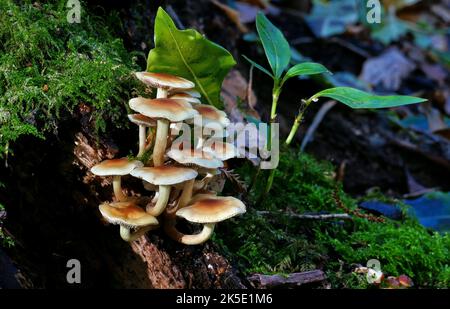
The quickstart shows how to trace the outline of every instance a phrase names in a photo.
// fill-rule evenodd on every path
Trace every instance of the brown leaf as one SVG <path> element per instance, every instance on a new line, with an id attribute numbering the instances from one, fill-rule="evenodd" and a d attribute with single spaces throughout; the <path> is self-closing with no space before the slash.
<path id="1" fill-rule="evenodd" d="M 381 86 L 388 91 L 397 91 L 400 87 L 403 80 L 405 78 L 415 69 L 415 64 L 405 57 L 403 53 L 398 48 L 394 47 L 389 49 L 379 56 L 369 59 L 364 63 L 360 78 L 364 81 L 374 86 Z"/>
<path id="2" fill-rule="evenodd" d="M 257 100 L 255 93 L 251 89 L 249 90 L 247 82 L 240 72 L 236 70 L 231 70 L 229 74 L 226 76 L 222 86 L 222 92 L 221 94 L 224 101 L 225 110 L 230 117 L 232 122 L 243 122 L 244 118 L 243 112 L 252 116 L 258 119 L 260 118 L 258 114 L 248 103 L 247 96 L 249 92 L 249 100 L 252 104 L 256 104 Z M 244 111 L 239 110 L 238 101 L 247 103 L 244 107 Z"/>
<path id="3" fill-rule="evenodd" d="M 216 0 L 210 0 L 213 4 L 222 10 L 228 17 L 238 28 L 242 33 L 246 33 L 249 31 L 247 27 L 242 23 L 240 17 L 240 13 L 236 10 Z"/>

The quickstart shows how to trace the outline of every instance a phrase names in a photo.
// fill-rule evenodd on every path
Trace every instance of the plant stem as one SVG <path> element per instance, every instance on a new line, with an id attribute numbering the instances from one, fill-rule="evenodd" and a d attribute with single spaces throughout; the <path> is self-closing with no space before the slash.
<path id="1" fill-rule="evenodd" d="M 303 114 L 304 114 L 303 112 L 298 114 L 294 121 L 294 123 L 288 136 L 285 142 L 286 145 L 290 145 L 295 136 L 298 129 L 303 119 Z"/>

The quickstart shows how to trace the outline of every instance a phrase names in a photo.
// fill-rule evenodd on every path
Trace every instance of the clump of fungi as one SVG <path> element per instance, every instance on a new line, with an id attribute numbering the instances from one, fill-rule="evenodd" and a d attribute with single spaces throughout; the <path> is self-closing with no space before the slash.
<path id="1" fill-rule="evenodd" d="M 189 245 L 201 244 L 211 237 L 215 224 L 245 212 L 245 206 L 238 198 L 217 196 L 216 192 L 208 191 L 207 186 L 220 172 L 224 166 L 223 162 L 239 154 L 233 145 L 222 141 L 225 136 L 224 128 L 230 123 L 225 113 L 211 106 L 201 104 L 199 93 L 194 90 L 195 84 L 181 77 L 160 73 L 138 72 L 135 76 L 148 86 L 157 89 L 156 98 L 152 99 L 140 97 L 131 99 L 128 106 L 138 114 L 128 115 L 129 120 L 139 126 L 139 150 L 135 160 L 125 158 L 106 160 L 91 168 L 91 173 L 100 176 L 112 176 L 115 201 L 103 203 L 99 207 L 100 212 L 106 221 L 120 226 L 120 235 L 126 241 L 133 241 L 148 231 L 162 226 L 167 235 L 179 242 Z M 200 129 L 202 133 L 190 148 L 175 147 L 169 129 L 178 127 L 183 123 L 192 126 L 199 126 L 193 119 L 197 116 L 201 116 L 202 126 L 214 132 L 212 142 L 204 143 L 209 134 L 203 134 L 206 130 Z M 146 190 L 154 191 L 152 198 L 148 197 L 127 196 L 122 192 L 121 176 L 129 175 L 141 179 Z M 177 218 L 183 218 L 189 222 L 204 225 L 199 233 L 189 235 L 183 234 L 176 228 Z"/>

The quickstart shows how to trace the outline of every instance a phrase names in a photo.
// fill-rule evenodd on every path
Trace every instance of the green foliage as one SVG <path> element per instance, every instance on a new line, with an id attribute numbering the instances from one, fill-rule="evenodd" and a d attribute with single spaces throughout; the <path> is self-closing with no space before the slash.
<path id="1" fill-rule="evenodd" d="M 276 27 L 266 18 L 264 14 L 260 12 L 257 16 L 256 21 L 256 25 L 259 36 L 269 63 L 276 79 L 280 79 L 281 75 L 289 64 L 291 56 L 291 50 L 289 44 L 280 30 Z"/>
<path id="2" fill-rule="evenodd" d="M 220 93 L 223 80 L 231 68 L 236 64 L 232 56 L 227 50 L 216 44 L 208 40 L 198 32 L 192 29 L 184 30 L 178 30 L 169 15 L 161 8 L 159 7 L 155 21 L 155 48 L 150 51 L 148 58 L 147 72 L 162 72 L 184 77 L 196 83 L 196 89 L 202 94 L 202 98 L 208 103 L 217 107 L 221 107 Z"/>
<path id="3" fill-rule="evenodd" d="M 337 87 L 324 90 L 313 96 L 311 100 L 317 99 L 321 97 L 327 97 L 338 101 L 354 109 L 367 108 L 385 108 L 401 106 L 411 104 L 420 103 L 428 100 L 410 96 L 381 96 L 375 95 L 350 87 Z"/>
<path id="4" fill-rule="evenodd" d="M 320 64 L 316 63 L 308 62 L 303 62 L 305 63 L 300 63 L 296 65 L 295 65 L 288 70 L 283 80 L 283 84 L 287 79 L 294 77 L 299 76 L 313 75 L 315 74 L 330 73 L 327 68 Z"/>
<path id="5" fill-rule="evenodd" d="M 33 1 L 24 1 L 0 0 L 0 39 L 1 43 L 0 48 L 0 156 L 4 155 L 8 145 L 24 135 L 43 137 L 46 131 L 57 131 L 58 121 L 65 115 L 72 113 L 75 107 L 82 103 L 92 107 L 95 123 L 97 130 L 104 130 L 107 122 L 119 125 L 123 118 L 118 116 L 125 112 L 125 103 L 134 84 L 131 73 L 136 67 L 120 40 L 113 37 L 108 31 L 108 26 L 104 21 L 83 11 L 81 24 L 69 24 L 66 19 L 67 10 L 64 1 L 33 5 Z"/>
<path id="6" fill-rule="evenodd" d="M 380 259 L 382 271 L 387 275 L 397 275 L 406 274 L 412 278 L 417 287 L 450 287 L 450 236 L 446 234 L 431 233 L 412 219 L 401 221 L 392 221 L 387 218 L 385 223 L 372 222 L 364 218 L 353 217 L 352 221 L 340 222 L 336 220 L 323 221 L 317 220 L 303 220 L 293 217 L 290 213 L 301 214 L 311 212 L 341 213 L 345 211 L 338 207 L 333 195 L 336 188 L 332 166 L 326 162 L 318 162 L 310 156 L 288 150 L 280 155 L 280 164 L 276 172 L 272 190 L 263 203 L 255 205 L 257 198 L 256 193 L 250 193 L 248 211 L 245 216 L 225 222 L 218 227 L 215 242 L 247 273 L 278 273 L 282 274 L 319 268 L 325 271 L 333 287 L 362 288 L 370 287 L 364 276 L 352 273 L 353 264 L 366 264 L 369 259 Z M 338 195 L 348 209 L 357 209 L 357 202 L 338 188 Z M 245 165 L 238 171 L 247 183 L 251 181 L 254 171 L 251 165 Z M 255 182 L 254 192 L 264 189 L 264 180 Z"/>

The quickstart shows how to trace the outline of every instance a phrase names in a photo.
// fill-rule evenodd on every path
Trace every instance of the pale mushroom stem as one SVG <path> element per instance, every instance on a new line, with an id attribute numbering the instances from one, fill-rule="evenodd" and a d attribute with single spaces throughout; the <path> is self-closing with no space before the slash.
<path id="1" fill-rule="evenodd" d="M 178 201 L 176 208 L 176 210 L 180 209 L 186 206 L 192 197 L 193 188 L 194 188 L 195 179 L 192 179 L 188 181 L 187 180 L 183 188 L 183 191 Z"/>
<path id="2" fill-rule="evenodd" d="M 164 156 L 167 144 L 167 140 L 170 124 L 169 120 L 163 119 L 158 119 L 157 124 L 157 128 L 155 145 L 153 153 L 153 159 L 154 165 L 155 167 L 164 165 Z"/>
<path id="3" fill-rule="evenodd" d="M 125 201 L 127 198 L 123 193 L 121 186 L 121 176 L 117 175 L 116 175 L 114 176 L 113 177 L 113 188 L 116 199 L 120 202 Z"/>
<path id="4" fill-rule="evenodd" d="M 146 138 L 147 140 L 146 131 L 146 126 L 140 125 L 139 126 L 139 153 L 138 151 L 137 157 L 141 157 L 145 153 L 146 149 Z"/>
<path id="5" fill-rule="evenodd" d="M 131 242 L 137 239 L 143 235 L 147 232 L 153 229 L 155 227 L 151 226 L 143 227 L 139 229 L 134 232 L 131 232 L 131 229 L 125 226 L 120 225 L 120 235 L 122 239 L 128 242 Z"/>
<path id="6" fill-rule="evenodd" d="M 146 212 L 151 215 L 156 217 L 160 215 L 165 209 L 167 205 L 170 196 L 171 186 L 167 185 L 161 185 L 159 186 L 158 199 L 155 205 L 155 206 L 150 207 L 146 206 Z"/>
<path id="7" fill-rule="evenodd" d="M 211 237 L 215 227 L 215 223 L 205 223 L 201 232 L 197 234 L 187 235 L 180 232 L 176 229 L 175 224 L 175 219 L 171 219 L 173 220 L 168 220 L 164 226 L 164 229 L 168 236 L 180 243 L 188 245 L 196 245 L 201 244 L 207 241 Z"/>
<path id="8" fill-rule="evenodd" d="M 194 187 L 194 191 L 198 191 L 204 189 L 208 184 L 214 177 L 214 175 L 210 173 L 207 173 L 207 174 L 204 178 L 200 180 L 195 182 Z"/>
<path id="9" fill-rule="evenodd" d="M 168 93 L 167 89 L 159 88 L 157 90 L 157 94 L 156 98 L 167 98 L 168 94 Z"/>

